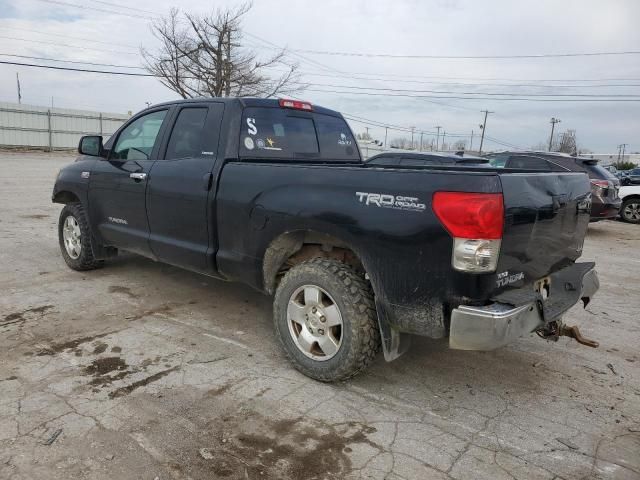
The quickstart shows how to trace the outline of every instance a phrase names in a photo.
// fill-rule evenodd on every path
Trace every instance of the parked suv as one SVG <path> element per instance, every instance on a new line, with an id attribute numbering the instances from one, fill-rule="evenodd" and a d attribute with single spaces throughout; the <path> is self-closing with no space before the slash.
<path id="1" fill-rule="evenodd" d="M 624 175 L 621 180 L 622 185 L 640 185 L 640 168 L 633 168 L 635 169 L 628 170 L 624 172 Z"/>
<path id="2" fill-rule="evenodd" d="M 589 158 L 579 157 L 561 153 L 543 152 L 502 152 L 487 155 L 492 166 L 498 168 L 511 168 L 520 169 L 524 168 L 545 171 L 561 172 L 565 171 L 586 172 L 591 182 L 592 198 L 591 222 L 606 219 L 616 219 L 622 202 L 619 196 L 620 180 L 606 169 L 598 164 L 598 160 Z"/>

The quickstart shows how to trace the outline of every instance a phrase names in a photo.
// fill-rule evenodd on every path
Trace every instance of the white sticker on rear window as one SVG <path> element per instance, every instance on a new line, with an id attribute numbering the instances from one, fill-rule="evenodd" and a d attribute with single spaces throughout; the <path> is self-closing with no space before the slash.
<path id="1" fill-rule="evenodd" d="M 251 135 L 256 135 L 258 131 L 256 126 L 255 125 L 255 118 L 247 118 L 246 122 L 248 127 L 247 132 Z"/>
<path id="2" fill-rule="evenodd" d="M 343 133 L 340 133 L 340 136 L 338 140 L 338 144 L 346 146 L 351 145 L 352 142 L 348 139 L 347 135 Z"/>
<path id="3" fill-rule="evenodd" d="M 250 137 L 245 137 L 244 142 L 245 147 L 249 150 L 253 150 L 254 148 L 254 142 L 252 138 Z"/>

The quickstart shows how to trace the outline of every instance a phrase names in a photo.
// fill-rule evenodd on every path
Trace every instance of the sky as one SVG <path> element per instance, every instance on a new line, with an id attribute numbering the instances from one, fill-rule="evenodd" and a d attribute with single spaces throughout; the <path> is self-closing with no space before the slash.
<path id="1" fill-rule="evenodd" d="M 387 130 L 372 123 L 415 128 L 417 141 L 421 131 L 425 145 L 431 141 L 438 125 L 448 140 L 472 140 L 477 149 L 484 110 L 489 110 L 484 150 L 524 149 L 548 143 L 552 116 L 561 120 L 555 131 L 575 130 L 579 147 L 599 153 L 616 152 L 618 144 L 627 143 L 626 152 L 640 152 L 640 2 L 636 0 L 483 0 L 375 0 L 255 0 L 243 23 L 245 45 L 262 55 L 273 54 L 273 45 L 289 48 L 288 61 L 296 62 L 308 89 L 296 96 L 365 120 L 368 124 L 349 121 L 355 132 L 368 131 L 375 139 L 410 137 L 405 131 Z M 0 61 L 136 72 L 143 70 L 26 59 L 15 55 L 141 67 L 140 46 L 152 50 L 158 45 L 150 30 L 151 18 L 164 15 L 174 6 L 187 12 L 205 14 L 215 9 L 237 6 L 235 1 L 169 0 L 14 0 L 0 0 Z M 54 70 L 0 64 L 0 101 L 17 102 L 16 73 L 20 76 L 22 103 L 123 113 L 145 109 L 146 102 L 157 103 L 179 97 L 154 78 L 118 76 Z M 423 58 L 427 56 L 511 56 L 603 52 L 639 52 L 632 54 L 523 58 Z M 351 53 L 395 56 L 356 56 L 335 54 Z M 594 96 L 551 97 L 541 95 L 598 95 Z"/>

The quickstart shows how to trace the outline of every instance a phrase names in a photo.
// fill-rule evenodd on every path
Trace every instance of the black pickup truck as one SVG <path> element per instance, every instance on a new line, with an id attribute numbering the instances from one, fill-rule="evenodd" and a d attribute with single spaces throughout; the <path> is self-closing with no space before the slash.
<path id="1" fill-rule="evenodd" d="M 567 334 L 582 340 L 577 331 L 562 324 L 561 315 L 581 299 L 586 303 L 599 288 L 594 263 L 574 263 L 581 254 L 590 212 L 590 185 L 586 174 L 516 170 L 455 163 L 429 166 L 378 165 L 364 163 L 351 130 L 339 113 L 304 102 L 285 100 L 215 98 L 172 102 L 153 106 L 132 117 L 105 144 L 99 136 L 82 137 L 77 161 L 59 171 L 53 192 L 53 202 L 65 204 L 59 219 L 59 242 L 65 262 L 76 271 L 101 267 L 105 259 L 123 250 L 214 277 L 242 282 L 274 297 L 274 321 L 277 334 L 292 363 L 304 373 L 323 382 L 349 378 L 369 364 L 382 344 L 386 360 L 392 360 L 405 351 L 412 334 L 447 339 L 453 349 L 490 350 L 533 331 L 548 339 Z"/>

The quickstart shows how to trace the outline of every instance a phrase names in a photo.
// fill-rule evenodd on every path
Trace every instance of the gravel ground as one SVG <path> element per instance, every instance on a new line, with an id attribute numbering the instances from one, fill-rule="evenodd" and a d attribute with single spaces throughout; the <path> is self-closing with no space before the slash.
<path id="1" fill-rule="evenodd" d="M 79 274 L 67 268 L 59 254 L 56 227 L 60 206 L 49 202 L 56 171 L 73 157 L 62 155 L 0 153 L 0 479 L 236 479 L 257 478 L 520 479 L 640 479 L 640 429 L 639 226 L 607 221 L 590 226 L 583 259 L 597 261 L 602 288 L 586 311 L 576 306 L 567 314 L 567 323 L 579 325 L 585 335 L 600 341 L 600 349 L 587 348 L 565 338 L 553 344 L 531 336 L 493 353 L 451 351 L 442 343 L 417 338 L 408 354 L 389 364 L 380 357 L 367 372 L 348 382 L 330 385 L 314 382 L 291 369 L 273 335 L 270 299 L 239 284 L 224 283 L 124 253 L 101 270 Z"/>

